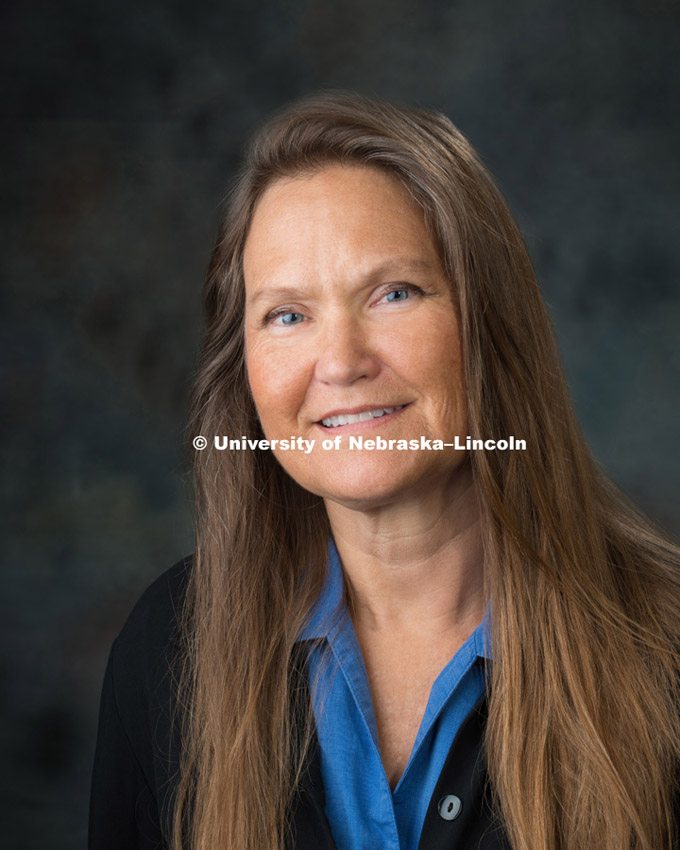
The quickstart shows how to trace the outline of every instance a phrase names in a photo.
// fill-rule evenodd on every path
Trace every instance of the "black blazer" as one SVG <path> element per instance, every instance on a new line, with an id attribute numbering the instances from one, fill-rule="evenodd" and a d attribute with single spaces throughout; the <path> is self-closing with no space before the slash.
<path id="1" fill-rule="evenodd" d="M 179 760 L 179 741 L 172 723 L 173 693 L 169 672 L 172 659 L 177 650 L 176 619 L 191 562 L 189 558 L 173 566 L 148 588 L 139 601 L 112 647 L 103 685 L 90 807 L 89 850 L 164 850 L 168 847 L 174 791 Z M 494 815 L 486 790 L 486 778 L 481 747 L 486 717 L 486 705 L 483 697 L 469 714 L 455 738 L 439 778 L 424 823 L 418 850 L 509 850 L 509 844 L 499 820 Z M 316 740 L 301 787 L 297 790 L 292 816 L 294 838 L 288 850 L 337 850 L 324 809 L 324 792 Z"/>

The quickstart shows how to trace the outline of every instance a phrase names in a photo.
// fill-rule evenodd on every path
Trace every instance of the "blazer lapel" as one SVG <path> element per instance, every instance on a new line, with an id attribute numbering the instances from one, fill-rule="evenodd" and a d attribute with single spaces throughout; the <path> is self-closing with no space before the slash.
<path id="1" fill-rule="evenodd" d="M 315 732 L 301 784 L 296 793 L 292 808 L 291 826 L 293 831 L 289 838 L 288 850 L 337 850 L 325 812 L 325 797 L 321 773 L 318 740 Z"/>
<path id="2" fill-rule="evenodd" d="M 471 848 L 478 850 L 509 850 L 509 843 L 502 824 L 494 808 L 489 789 L 484 757 L 483 742 L 488 713 L 487 698 L 483 695 L 468 715 L 455 737 L 431 799 L 424 822 L 418 846 L 419 850 L 464 850 Z M 456 808 L 459 812 L 451 817 L 447 815 Z M 452 808 L 447 812 L 447 803 Z"/>
<path id="3" fill-rule="evenodd" d="M 307 754 L 301 780 L 295 792 L 291 807 L 289 822 L 291 827 L 286 844 L 287 850 L 337 850 L 325 812 L 325 795 L 321 771 L 319 744 L 315 727 Z M 311 699 L 307 663 L 310 641 L 299 641 L 295 646 L 291 662 L 292 728 L 298 731 L 298 741 L 301 741 L 302 729 Z"/>

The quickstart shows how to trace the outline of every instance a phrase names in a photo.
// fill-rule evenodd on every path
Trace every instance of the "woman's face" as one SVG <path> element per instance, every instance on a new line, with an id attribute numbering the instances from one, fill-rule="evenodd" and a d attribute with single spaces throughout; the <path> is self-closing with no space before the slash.
<path id="1" fill-rule="evenodd" d="M 265 435 L 268 440 L 298 438 L 314 442 L 314 450 L 274 450 L 280 464 L 302 487 L 329 500 L 361 508 L 383 505 L 448 483 L 463 460 L 463 452 L 452 450 L 349 450 L 349 437 L 453 441 L 454 436 L 468 433 L 459 326 L 449 284 L 419 208 L 397 181 L 378 169 L 333 164 L 315 173 L 277 180 L 266 191 L 256 206 L 244 251 L 246 353 L 249 383 Z M 339 449 L 323 450 L 322 441 L 340 437 Z"/>

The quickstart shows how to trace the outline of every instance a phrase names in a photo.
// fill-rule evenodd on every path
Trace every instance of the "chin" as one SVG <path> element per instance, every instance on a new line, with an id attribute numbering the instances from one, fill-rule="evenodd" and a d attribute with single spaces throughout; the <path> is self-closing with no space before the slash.
<path id="1" fill-rule="evenodd" d="M 312 491 L 325 499 L 357 509 L 365 509 L 377 507 L 398 501 L 418 484 L 405 474 L 390 474 L 383 468 L 378 470 L 374 469 L 357 470 L 350 476 L 342 476 L 341 480 L 334 480 L 327 478 Z"/>

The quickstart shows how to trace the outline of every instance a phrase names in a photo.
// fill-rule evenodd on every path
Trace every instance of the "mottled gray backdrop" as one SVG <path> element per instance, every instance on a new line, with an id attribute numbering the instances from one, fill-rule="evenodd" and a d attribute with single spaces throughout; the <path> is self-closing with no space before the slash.
<path id="1" fill-rule="evenodd" d="M 83 846 L 99 686 L 110 643 L 142 588 L 193 546 L 181 446 L 185 408 L 200 332 L 200 289 L 225 187 L 248 134 L 271 109 L 316 87 L 345 87 L 444 110 L 469 137 L 498 179 L 521 224 L 558 331 L 571 388 L 588 440 L 612 477 L 656 519 L 676 534 L 680 531 L 679 430 L 678 148 L 678 54 L 680 14 L 676 0 L 573 0 L 556 4 L 537 0 L 347 0 L 343 2 L 111 0 L 25 0 L 6 4 L 2 17 L 2 270 L 3 546 L 2 641 L 3 847 L 51 850 Z"/>

